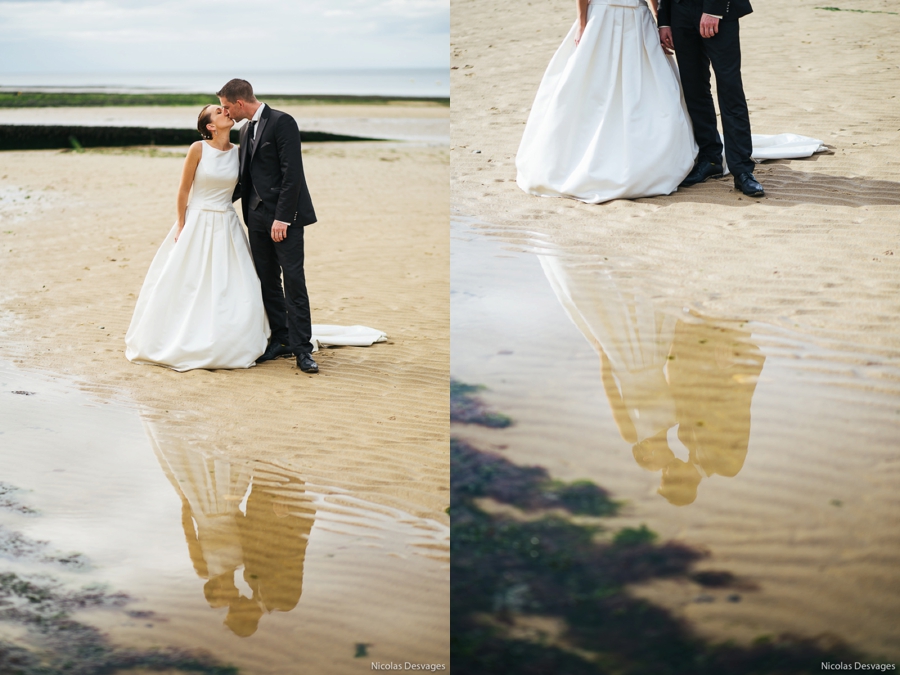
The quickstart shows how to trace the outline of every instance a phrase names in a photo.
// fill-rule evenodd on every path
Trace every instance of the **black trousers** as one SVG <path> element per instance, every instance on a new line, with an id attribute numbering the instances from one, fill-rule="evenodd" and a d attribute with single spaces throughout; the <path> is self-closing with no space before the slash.
<path id="1" fill-rule="evenodd" d="M 699 158 L 720 163 L 723 149 L 718 133 L 716 113 L 710 86 L 710 64 L 715 73 L 719 107 L 724 134 L 724 147 L 728 167 L 735 176 L 745 172 L 752 173 L 756 164 L 751 160 L 752 146 L 749 113 L 741 79 L 741 53 L 738 21 L 720 21 L 718 33 L 711 38 L 703 38 L 698 30 L 703 4 L 683 1 L 672 5 L 672 33 L 685 100 L 699 148 Z"/>
<path id="2" fill-rule="evenodd" d="M 277 243 L 271 239 L 271 227 L 275 216 L 261 204 L 257 209 L 248 211 L 248 236 L 255 267 L 261 283 L 263 300 L 272 333 L 271 340 L 288 345 L 296 354 L 312 352 L 310 307 L 304 272 L 304 230 L 303 226 L 291 225 L 287 231 L 287 238 Z"/>

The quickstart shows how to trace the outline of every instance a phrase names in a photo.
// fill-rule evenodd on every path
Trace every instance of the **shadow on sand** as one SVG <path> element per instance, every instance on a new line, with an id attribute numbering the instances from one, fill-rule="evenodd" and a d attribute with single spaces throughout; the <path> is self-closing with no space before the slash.
<path id="1" fill-rule="evenodd" d="M 804 204 L 858 208 L 870 206 L 900 206 L 900 183 L 861 177 L 836 176 L 793 169 L 791 165 L 795 163 L 815 161 L 815 157 L 803 160 L 777 160 L 761 164 L 756 174 L 765 187 L 767 197 L 762 200 L 764 204 L 789 207 Z M 760 201 L 752 198 L 741 197 L 740 193 L 732 190 L 733 177 L 729 175 L 694 187 L 680 190 L 667 198 L 668 204 L 675 204 L 684 202 L 695 203 L 721 204 L 723 190 L 734 194 L 735 206 L 749 206 Z"/>

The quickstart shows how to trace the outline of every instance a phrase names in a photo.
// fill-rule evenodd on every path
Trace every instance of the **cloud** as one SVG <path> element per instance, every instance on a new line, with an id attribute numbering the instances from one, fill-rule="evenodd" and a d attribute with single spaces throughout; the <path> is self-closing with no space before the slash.
<path id="1" fill-rule="evenodd" d="M 0 72 L 63 72 L 101 70 L 166 70 L 192 64 L 196 67 L 225 66 L 237 59 L 251 70 L 295 68 L 300 64 L 318 68 L 403 67 L 413 65 L 440 67 L 449 66 L 449 0 L 270 0 L 263 6 L 235 0 L 0 0 L 0 53 L 4 53 Z"/>

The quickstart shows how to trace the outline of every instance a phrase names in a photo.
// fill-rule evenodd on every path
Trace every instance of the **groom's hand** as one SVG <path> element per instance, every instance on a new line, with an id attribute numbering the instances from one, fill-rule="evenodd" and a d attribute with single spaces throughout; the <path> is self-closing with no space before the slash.
<path id="1" fill-rule="evenodd" d="M 663 46 L 664 51 L 669 54 L 673 53 L 674 48 L 673 37 L 671 28 L 666 26 L 659 28 L 659 33 L 661 45 Z"/>
<path id="2" fill-rule="evenodd" d="M 701 37 L 710 38 L 717 34 L 719 25 L 719 18 L 705 13 L 701 15 L 700 28 Z"/>
<path id="3" fill-rule="evenodd" d="M 276 220 L 273 223 L 271 230 L 271 236 L 274 242 L 282 242 L 287 236 L 288 223 Z"/>

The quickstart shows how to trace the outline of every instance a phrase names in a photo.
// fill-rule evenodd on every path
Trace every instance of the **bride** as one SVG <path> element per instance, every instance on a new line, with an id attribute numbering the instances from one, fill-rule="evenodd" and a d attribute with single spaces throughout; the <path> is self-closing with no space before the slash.
<path id="1" fill-rule="evenodd" d="M 232 204 L 232 196 L 239 174 L 238 148 L 229 142 L 229 133 L 234 124 L 221 106 L 207 105 L 200 113 L 197 126 L 202 139 L 191 146 L 184 164 L 177 200 L 177 220 L 152 261 L 139 296 L 126 338 L 126 357 L 136 363 L 161 365 L 176 370 L 250 368 L 266 350 L 270 331 L 263 304 L 260 283 L 252 260 L 248 241 Z"/>

